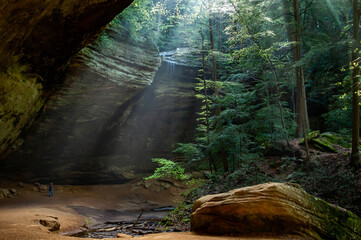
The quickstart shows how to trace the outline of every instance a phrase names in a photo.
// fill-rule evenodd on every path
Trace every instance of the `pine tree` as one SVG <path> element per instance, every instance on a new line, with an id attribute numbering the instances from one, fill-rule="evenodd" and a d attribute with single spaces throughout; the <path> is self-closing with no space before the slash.
<path id="1" fill-rule="evenodd" d="M 359 77 L 360 73 L 359 62 L 359 50 L 360 45 L 359 32 L 359 26 L 360 20 L 359 5 L 358 0 L 353 0 L 353 30 L 354 46 L 352 54 L 352 63 L 353 67 L 352 78 L 352 97 L 353 101 L 352 106 L 352 146 L 351 157 L 352 165 L 358 168 L 360 167 L 359 140 L 359 126 L 360 122 L 359 101 Z"/>

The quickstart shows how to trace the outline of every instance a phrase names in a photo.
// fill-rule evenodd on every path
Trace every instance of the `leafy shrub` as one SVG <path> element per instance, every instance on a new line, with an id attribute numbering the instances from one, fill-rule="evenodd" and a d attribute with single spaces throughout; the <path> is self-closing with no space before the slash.
<path id="1" fill-rule="evenodd" d="M 185 231 L 189 230 L 190 226 L 191 217 L 192 209 L 192 204 L 189 202 L 180 202 L 176 203 L 177 207 L 166 217 L 161 221 L 161 225 L 164 227 L 174 227 L 180 230 Z"/>
<path id="2" fill-rule="evenodd" d="M 153 157 L 152 162 L 158 163 L 161 167 L 156 168 L 153 175 L 150 176 L 145 178 L 145 180 L 153 179 L 157 179 L 163 177 L 167 177 L 172 178 L 176 180 L 184 180 L 189 178 L 189 176 L 185 174 L 184 173 L 184 169 L 174 162 L 173 161 L 161 158 L 154 158 Z"/>

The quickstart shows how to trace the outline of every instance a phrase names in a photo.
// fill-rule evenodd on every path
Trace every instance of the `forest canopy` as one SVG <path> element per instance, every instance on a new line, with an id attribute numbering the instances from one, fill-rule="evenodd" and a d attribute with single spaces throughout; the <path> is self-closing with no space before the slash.
<path id="1" fill-rule="evenodd" d="M 215 1 L 205 0 L 194 1 L 188 0 L 137 0 L 123 13 L 112 24 L 120 24 L 129 30 L 135 41 L 151 40 L 156 44 L 160 52 L 183 48 L 190 49 L 193 55 L 198 57 L 199 76 L 198 83 L 195 88 L 202 105 L 198 120 L 198 133 L 193 143 L 181 143 L 176 151 L 184 153 L 190 161 L 207 160 L 209 168 L 226 172 L 235 170 L 242 162 L 259 157 L 277 142 L 283 141 L 288 144 L 291 139 L 298 138 L 316 130 L 323 132 L 334 132 L 343 137 L 346 147 L 350 147 L 353 125 L 352 113 L 353 91 L 353 80 L 352 73 L 358 66 L 358 60 L 354 61 L 352 52 L 358 51 L 354 37 L 355 27 L 352 1 L 348 0 L 219 0 Z"/>

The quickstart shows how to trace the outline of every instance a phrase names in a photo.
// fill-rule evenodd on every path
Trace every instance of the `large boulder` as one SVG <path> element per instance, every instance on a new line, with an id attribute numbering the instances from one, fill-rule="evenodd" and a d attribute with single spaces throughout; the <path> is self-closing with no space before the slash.
<path id="1" fill-rule="evenodd" d="M 298 184 L 282 183 L 268 183 L 259 185 L 232 190 L 230 192 L 206 196 L 199 199 L 194 203 L 191 224 L 191 230 L 199 233 L 216 234 L 250 234 L 295 235 L 315 239 L 333 239 L 337 240 L 344 239 L 361 239 L 361 219 L 354 214 L 342 208 L 330 204 L 307 193 Z"/>

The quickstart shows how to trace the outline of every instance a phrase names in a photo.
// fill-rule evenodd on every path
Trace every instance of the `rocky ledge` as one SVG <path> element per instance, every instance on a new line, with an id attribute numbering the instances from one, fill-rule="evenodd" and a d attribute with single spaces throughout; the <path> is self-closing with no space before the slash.
<path id="1" fill-rule="evenodd" d="M 199 199 L 194 203 L 191 224 L 191 230 L 199 233 L 214 234 L 220 235 L 223 234 L 256 235 L 269 234 L 273 236 L 295 235 L 313 239 L 327 239 L 332 240 L 361 239 L 361 220 L 359 217 L 345 209 L 330 204 L 307 193 L 298 184 L 280 183 L 268 183 L 259 185 L 237 189 L 231 191 L 226 193 L 205 196 Z"/>
<path id="2" fill-rule="evenodd" d="M 22 142 L 19 137 L 23 130 L 28 128 L 41 110 L 50 91 L 61 77 L 70 59 L 81 49 L 95 40 L 109 22 L 119 13 L 128 6 L 134 0 L 92 0 L 88 1 L 74 0 L 53 0 L 49 1 L 39 0 L 11 0 L 0 2 L 0 63 L 0 159 L 16 149 Z"/>

